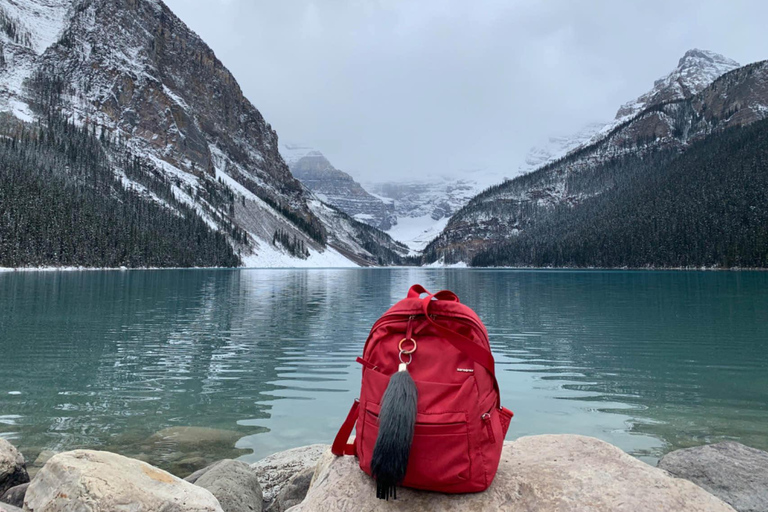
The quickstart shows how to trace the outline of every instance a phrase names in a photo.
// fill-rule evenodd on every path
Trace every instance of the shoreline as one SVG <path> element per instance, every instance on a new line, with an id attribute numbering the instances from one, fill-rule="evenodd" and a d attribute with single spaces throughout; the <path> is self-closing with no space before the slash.
<path id="1" fill-rule="evenodd" d="M 378 270 L 401 269 L 421 269 L 429 271 L 454 270 L 479 271 L 497 270 L 520 271 L 561 272 L 691 272 L 767 272 L 768 268 L 764 267 L 732 267 L 728 268 L 712 267 L 474 267 L 449 265 L 445 266 L 425 266 L 382 266 L 360 267 L 209 267 L 90 267 L 74 266 L 52 267 L 0 267 L 0 273 L 65 272 L 88 272 L 107 271 L 111 272 L 189 270 L 344 270 Z"/>

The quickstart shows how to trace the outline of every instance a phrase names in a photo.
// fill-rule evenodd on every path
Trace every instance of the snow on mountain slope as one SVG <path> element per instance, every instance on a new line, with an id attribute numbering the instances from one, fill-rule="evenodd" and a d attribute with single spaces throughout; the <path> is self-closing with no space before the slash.
<path id="1" fill-rule="evenodd" d="M 525 159 L 525 163 L 519 167 L 519 174 L 524 174 L 533 171 L 550 163 L 564 156 L 571 151 L 582 146 L 589 141 L 607 125 L 607 123 L 595 123 L 586 124 L 580 131 L 568 136 L 556 136 L 549 138 L 547 142 L 530 150 Z"/>
<path id="2" fill-rule="evenodd" d="M 178 200 L 191 206 L 211 228 L 227 235 L 245 263 L 329 264 L 340 254 L 328 246 L 328 229 L 308 205 L 314 199 L 293 176 L 279 153 L 277 134 L 243 94 L 234 77 L 216 57 L 212 50 L 159 0 L 0 0 L 0 112 L 9 112 L 25 122 L 54 113 L 82 126 L 90 126 L 95 136 L 107 142 L 115 172 L 126 186 L 141 191 L 150 200 L 162 203 L 161 199 L 123 169 L 138 160 L 140 171 L 167 183 Z M 370 264 L 383 261 L 361 246 L 372 242 L 366 236 L 354 241 L 354 234 L 345 249 L 354 255 L 355 263 Z M 331 260 L 315 257 L 329 251 Z M 357 234 L 355 221 L 350 220 L 349 228 Z"/>
<path id="3" fill-rule="evenodd" d="M 58 39 L 67 23 L 68 12 L 72 5 L 72 0 L 0 0 L 0 111 L 10 111 L 22 120 L 31 121 L 33 117 L 28 105 L 21 94 L 24 81 L 31 76 L 37 58 Z"/>
<path id="4" fill-rule="evenodd" d="M 603 138 L 617 127 L 651 106 L 673 101 L 689 98 L 701 91 L 722 75 L 741 66 L 738 62 L 711 51 L 695 49 L 686 52 L 674 70 L 667 75 L 655 81 L 653 88 L 636 99 L 621 106 L 612 122 L 606 123 L 590 123 L 573 135 L 552 137 L 543 145 L 532 148 L 526 157 L 525 164 L 519 168 L 520 174 L 533 171 L 557 160 L 572 151 L 592 144 Z"/>
<path id="5" fill-rule="evenodd" d="M 421 251 L 446 225 L 450 216 L 460 209 L 473 197 L 482 190 L 483 185 L 471 179 L 455 179 L 444 177 L 428 180 L 374 183 L 366 186 L 378 196 L 394 203 L 397 224 L 386 230 L 393 238 L 407 244 L 413 254 Z"/>

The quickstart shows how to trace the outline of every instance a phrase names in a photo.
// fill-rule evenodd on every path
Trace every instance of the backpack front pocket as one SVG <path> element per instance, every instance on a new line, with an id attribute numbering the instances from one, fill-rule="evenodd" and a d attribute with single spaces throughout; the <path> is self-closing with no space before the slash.
<path id="1" fill-rule="evenodd" d="M 408 487 L 450 491 L 452 487 L 469 479 L 470 475 L 470 455 L 467 416 L 466 412 L 448 412 L 431 414 L 418 413 L 406 476 L 403 485 Z M 380 406 L 368 401 L 365 406 L 363 435 L 360 457 L 362 468 L 370 475 L 370 462 L 378 434 L 378 417 Z"/>

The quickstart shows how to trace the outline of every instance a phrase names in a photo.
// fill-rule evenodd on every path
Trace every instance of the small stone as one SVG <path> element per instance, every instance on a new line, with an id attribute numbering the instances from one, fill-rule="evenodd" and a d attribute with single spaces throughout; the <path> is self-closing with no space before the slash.
<path id="1" fill-rule="evenodd" d="M 7 490 L 0 498 L 0 502 L 11 505 L 19 507 L 23 507 L 24 498 L 28 487 L 30 484 L 29 482 L 22 484 L 18 485 Z"/>
<path id="2" fill-rule="evenodd" d="M 284 487 L 280 491 L 270 507 L 264 512 L 284 512 L 290 508 L 301 503 L 304 499 L 308 491 L 316 469 L 310 467 L 294 475 Z"/>
<path id="3" fill-rule="evenodd" d="M 673 475 L 693 482 L 731 505 L 739 512 L 768 512 L 768 452 L 752 448 L 736 442 L 723 442 L 715 444 L 672 451 L 660 459 L 658 467 L 667 471 Z"/>

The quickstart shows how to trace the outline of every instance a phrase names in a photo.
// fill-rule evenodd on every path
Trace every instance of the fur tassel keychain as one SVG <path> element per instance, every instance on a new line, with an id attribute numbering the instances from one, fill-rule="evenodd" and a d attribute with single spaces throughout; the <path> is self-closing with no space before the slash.
<path id="1" fill-rule="evenodd" d="M 406 473 L 416 420 L 418 392 L 414 381 L 408 372 L 407 367 L 416 348 L 416 342 L 410 339 L 413 343 L 413 349 L 407 352 L 402 349 L 403 340 L 400 344 L 400 363 L 398 371 L 391 377 L 382 399 L 379 417 L 379 430 L 371 461 L 371 472 L 377 483 L 377 498 L 388 500 L 391 495 L 396 500 L 396 486 L 402 483 Z M 403 362 L 403 355 L 409 355 L 408 363 Z"/>

